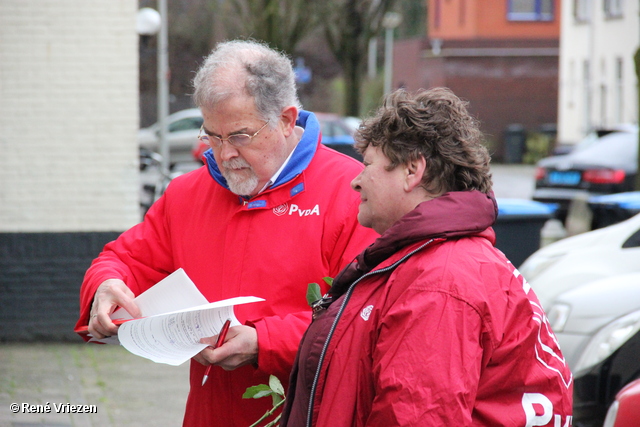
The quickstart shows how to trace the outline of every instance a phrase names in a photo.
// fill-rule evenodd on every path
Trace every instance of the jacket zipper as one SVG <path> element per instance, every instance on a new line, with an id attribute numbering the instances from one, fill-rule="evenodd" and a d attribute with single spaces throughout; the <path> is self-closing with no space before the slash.
<path id="1" fill-rule="evenodd" d="M 312 423 L 313 405 L 314 405 L 316 389 L 325 355 L 329 344 L 339 320 L 344 311 L 356 285 L 362 280 L 373 275 L 385 273 L 396 268 L 399 265 L 414 254 L 433 242 L 436 239 L 431 239 L 403 257 L 390 266 L 364 274 L 351 285 L 345 294 L 345 297 L 333 322 L 322 349 L 319 359 L 311 390 L 306 425 L 306 427 L 311 427 Z"/>

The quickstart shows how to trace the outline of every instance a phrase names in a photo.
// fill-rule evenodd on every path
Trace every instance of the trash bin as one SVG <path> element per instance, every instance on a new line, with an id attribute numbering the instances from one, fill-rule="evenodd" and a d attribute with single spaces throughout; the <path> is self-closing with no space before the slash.
<path id="1" fill-rule="evenodd" d="M 546 222 L 554 217 L 554 213 L 557 208 L 556 204 L 549 204 L 523 199 L 514 199 L 498 198 L 498 218 L 493 227 L 496 234 L 496 247 L 504 253 L 514 266 L 518 267 L 541 246 L 541 231 Z"/>
<path id="2" fill-rule="evenodd" d="M 588 205 L 591 210 L 593 215 L 592 220 L 592 229 L 602 228 L 625 220 L 639 213 L 640 213 L 640 190 L 633 192 L 628 192 L 597 196 L 591 196 L 588 200 Z"/>
<path id="3" fill-rule="evenodd" d="M 524 127 L 519 124 L 509 124 L 505 131 L 505 148 L 504 163 L 522 163 L 523 157 L 526 150 L 526 133 Z"/>

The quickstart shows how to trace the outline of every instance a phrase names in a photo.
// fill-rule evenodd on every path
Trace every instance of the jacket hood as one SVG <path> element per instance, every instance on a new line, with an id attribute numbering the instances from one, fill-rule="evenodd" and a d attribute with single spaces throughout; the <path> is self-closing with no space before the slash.
<path id="1" fill-rule="evenodd" d="M 295 148 L 289 161 L 275 182 L 269 188 L 275 188 L 290 181 L 304 171 L 314 157 L 320 137 L 320 126 L 316 117 L 313 113 L 300 109 L 296 125 L 305 129 L 301 139 Z M 229 188 L 226 180 L 220 171 L 215 159 L 211 147 L 203 155 L 205 159 L 208 169 L 210 175 L 218 184 L 227 189 Z"/>
<path id="2" fill-rule="evenodd" d="M 420 203 L 415 209 L 405 215 L 387 230 L 371 245 L 358 255 L 355 262 L 347 266 L 336 278 L 330 291 L 334 295 L 340 295 L 352 283 L 360 277 L 403 248 L 414 243 L 430 239 L 463 237 L 480 233 L 493 225 L 497 219 L 498 211 L 497 205 L 493 192 L 486 194 L 476 190 L 468 191 L 448 192 L 434 199 Z"/>

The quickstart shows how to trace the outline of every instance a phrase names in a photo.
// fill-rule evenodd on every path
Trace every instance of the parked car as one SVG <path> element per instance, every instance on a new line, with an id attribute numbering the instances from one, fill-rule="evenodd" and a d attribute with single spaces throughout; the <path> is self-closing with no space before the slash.
<path id="1" fill-rule="evenodd" d="M 353 137 L 354 131 L 353 124 L 349 124 L 344 117 L 337 114 L 329 113 L 315 113 L 320 123 L 323 144 L 335 150 L 355 158 L 362 161 L 362 156 L 355 150 L 354 145 L 355 141 Z"/>
<path id="2" fill-rule="evenodd" d="M 637 163 L 638 151 L 638 128 L 634 126 L 621 126 L 608 133 L 602 132 L 600 137 L 589 136 L 573 150 L 568 154 L 548 157 L 541 160 L 537 163 L 535 178 L 535 188 L 532 199 L 537 201 L 558 204 L 557 217 L 564 221 L 571 201 L 582 194 L 586 199 L 592 196 L 624 192 L 633 190 L 638 167 Z"/>
<path id="3" fill-rule="evenodd" d="M 640 213 L 627 220 L 611 226 L 580 234 L 557 241 L 538 250 L 525 260 L 518 269 L 534 289 L 544 309 L 550 314 L 551 305 L 558 295 L 593 281 L 619 274 L 636 272 L 640 272 Z"/>
<path id="4" fill-rule="evenodd" d="M 200 110 L 195 108 L 178 111 L 172 114 L 167 117 L 167 127 L 168 131 L 167 136 L 169 147 L 170 163 L 173 165 L 183 162 L 193 162 L 192 150 L 195 143 L 197 144 L 199 131 L 203 123 L 203 119 Z M 139 147 L 159 152 L 159 124 L 156 123 L 151 126 L 139 130 L 138 137 Z"/>
<path id="5" fill-rule="evenodd" d="M 362 157 L 356 151 L 354 147 L 354 140 L 353 135 L 355 123 L 353 118 L 348 118 L 332 113 L 326 113 L 320 112 L 315 114 L 320 124 L 323 144 L 337 151 L 341 152 L 362 161 Z M 192 158 L 202 162 L 202 156 L 209 147 L 198 140 L 192 147 Z"/>
<path id="6" fill-rule="evenodd" d="M 556 335 L 566 361 L 574 374 L 574 414 L 573 425 L 577 427 L 602 426 L 607 410 L 622 387 L 640 376 L 640 359 L 638 353 L 640 339 L 640 213 L 623 222 L 562 240 L 542 248 L 529 257 L 520 268 L 520 272 L 527 280 L 538 296 Z"/>
<path id="7" fill-rule="evenodd" d="M 626 385 L 616 396 L 615 400 L 609 408 L 603 427 L 635 427 L 640 426 L 640 378 Z"/>
<path id="8" fill-rule="evenodd" d="M 598 427 L 603 425 L 608 409 L 613 403 L 618 392 L 626 385 L 640 377 L 640 359 L 639 355 L 640 341 L 640 273 L 627 273 L 595 281 L 567 292 L 557 297 L 548 316 L 566 360 L 574 374 L 574 402 L 573 425 L 577 427 Z M 562 307 L 563 316 L 559 317 L 554 314 L 554 307 Z M 640 264 L 640 255 L 635 262 Z"/>

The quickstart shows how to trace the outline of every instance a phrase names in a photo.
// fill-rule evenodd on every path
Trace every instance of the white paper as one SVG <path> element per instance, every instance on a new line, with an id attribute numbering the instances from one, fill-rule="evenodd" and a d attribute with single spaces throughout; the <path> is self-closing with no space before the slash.
<path id="1" fill-rule="evenodd" d="M 141 294 L 137 296 L 134 300 L 141 312 L 141 317 L 151 316 L 207 304 L 208 300 L 206 299 L 188 276 L 184 270 L 180 268 Z M 117 336 L 112 336 L 100 339 L 94 338 L 89 334 L 91 338 L 89 342 L 118 345 L 120 343 Z M 134 319 L 124 308 L 119 308 L 110 315 L 112 320 L 123 319 Z"/>
<path id="2" fill-rule="evenodd" d="M 141 312 L 142 317 L 151 316 L 189 308 L 209 303 L 182 268 L 180 268 L 134 299 Z M 111 314 L 112 319 L 130 319 L 133 317 L 121 307 Z"/>
<path id="3" fill-rule="evenodd" d="M 121 344 L 130 352 L 158 363 L 164 363 L 176 366 L 185 362 L 208 346 L 198 342 L 202 338 L 217 335 L 227 319 L 231 319 L 231 326 L 240 325 L 233 311 L 234 305 L 256 302 L 265 300 L 255 297 L 240 297 L 209 303 L 183 270 L 179 269 L 134 299 L 141 312 L 141 318 L 135 319 L 125 310 L 120 308 L 110 315 L 111 319 L 134 319 L 120 324 L 117 337 L 110 337 L 100 340 L 92 338 L 92 342 L 115 344 Z"/>
<path id="4" fill-rule="evenodd" d="M 164 363 L 176 366 L 188 361 L 208 346 L 199 342 L 201 338 L 217 335 L 227 319 L 231 319 L 231 326 L 240 325 L 234 314 L 233 309 L 234 305 L 263 301 L 263 299 L 255 297 L 238 297 L 170 313 L 132 320 L 124 323 L 119 328 L 118 335 L 120 342 L 128 351 L 139 356 L 147 358 L 157 363 Z"/>

